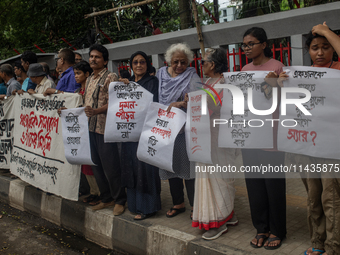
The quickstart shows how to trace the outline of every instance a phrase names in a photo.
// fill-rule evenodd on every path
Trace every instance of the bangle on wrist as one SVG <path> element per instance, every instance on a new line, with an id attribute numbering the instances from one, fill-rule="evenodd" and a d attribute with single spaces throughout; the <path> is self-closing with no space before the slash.
<path id="1" fill-rule="evenodd" d="M 58 90 L 55 90 L 54 94 L 58 94 Z"/>

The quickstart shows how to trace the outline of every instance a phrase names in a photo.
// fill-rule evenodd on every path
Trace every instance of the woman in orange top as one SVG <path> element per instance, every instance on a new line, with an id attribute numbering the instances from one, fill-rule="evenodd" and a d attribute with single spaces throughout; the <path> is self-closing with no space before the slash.
<path id="1" fill-rule="evenodd" d="M 328 167 L 327 173 L 321 173 L 318 178 L 314 178 L 308 173 L 301 176 L 308 194 L 307 213 L 308 223 L 310 231 L 312 247 L 308 248 L 304 254 L 309 255 L 317 255 L 321 254 L 326 255 L 340 254 L 340 180 L 339 175 L 335 175 Z M 336 69 L 340 70 L 340 63 L 332 60 L 334 51 L 340 56 L 340 38 L 333 32 L 329 29 L 325 22 L 313 27 L 308 36 L 306 43 L 310 56 L 313 62 L 313 67 L 320 67 Z M 304 166 L 312 164 L 326 164 L 329 166 L 340 163 L 340 160 L 313 157 L 297 154 L 287 153 L 287 160 L 294 164 L 301 164 Z M 279 80 L 284 80 L 289 77 L 284 72 L 280 74 Z M 282 81 L 278 83 L 282 87 Z"/>

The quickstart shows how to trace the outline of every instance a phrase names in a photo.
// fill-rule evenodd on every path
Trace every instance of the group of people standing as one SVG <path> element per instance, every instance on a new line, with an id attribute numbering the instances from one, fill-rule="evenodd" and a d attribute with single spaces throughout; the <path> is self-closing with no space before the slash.
<path id="1" fill-rule="evenodd" d="M 191 210 L 192 226 L 207 230 L 201 238 L 212 241 L 228 231 L 228 225 L 236 225 L 238 221 L 234 209 L 235 190 L 233 176 L 220 176 L 216 173 L 209 177 L 203 172 L 196 173 L 195 181 L 189 173 L 193 163 L 188 161 L 185 145 L 185 134 L 180 132 L 176 138 L 174 147 L 173 168 L 175 173 L 159 170 L 160 179 L 169 179 L 170 192 L 173 200 L 173 205 L 166 213 L 166 217 L 173 217 L 185 211 L 184 196 L 184 182 L 186 187 L 189 203 Z M 286 236 L 286 185 L 284 173 L 275 173 L 276 177 L 269 175 L 259 176 L 255 173 L 246 173 L 245 176 L 252 221 L 257 233 L 255 237 L 250 241 L 250 245 L 255 248 L 263 247 L 268 250 L 274 250 L 279 248 Z M 334 176 L 328 178 L 321 173 L 319 177 L 301 176 L 308 195 L 308 224 L 310 229 L 312 246 L 304 252 L 309 255 L 326 254 L 340 254 L 340 238 L 339 234 L 340 222 L 339 210 L 340 194 L 340 180 Z M 188 99 L 186 95 L 190 88 L 190 80 L 198 76 L 192 68 L 188 67 L 193 55 L 186 44 L 176 44 L 169 47 L 165 55 L 168 66 L 160 68 L 157 73 L 158 83 L 153 80 L 149 82 L 142 82 L 143 86 L 154 94 L 154 100 L 169 106 L 168 112 L 173 106 L 186 111 Z M 297 164 L 322 163 L 335 160 L 330 160 L 286 153 L 277 150 L 277 124 L 273 128 L 274 145 L 272 150 L 250 149 L 226 149 L 217 147 L 218 128 L 211 128 L 211 138 L 212 144 L 211 153 L 213 165 L 237 164 L 236 160 L 242 154 L 244 166 L 260 166 L 261 164 L 275 166 L 283 165 L 289 161 Z M 282 87 L 282 81 L 289 77 L 283 71 L 284 64 L 272 58 L 265 31 L 261 28 L 253 27 L 244 33 L 242 48 L 246 55 L 252 62 L 243 67 L 241 71 L 269 71 L 262 86 L 263 101 L 272 97 L 272 87 Z M 138 192 L 140 198 L 140 205 L 130 209 L 137 214 L 136 219 L 143 219 L 154 215 L 159 208 L 159 193 L 152 193 L 159 184 L 157 176 L 157 170 L 142 172 L 136 169 L 151 167 L 135 158 L 134 165 L 129 162 L 135 183 L 134 204 L 138 204 Z M 324 23 L 314 27 L 309 34 L 306 46 L 315 67 L 321 67 L 339 69 L 339 63 L 332 60 L 334 51 L 340 54 L 340 39 Z M 228 63 L 225 51 L 220 48 L 215 49 L 208 49 L 202 61 L 202 68 L 205 75 L 210 78 L 206 84 L 213 88 L 217 83 L 223 83 L 223 73 L 228 71 Z M 135 73 L 144 62 L 146 77 L 149 63 L 145 53 L 137 52 L 131 57 L 132 69 Z M 219 118 L 221 105 L 215 105 L 209 97 L 208 102 L 211 119 Z M 139 192 L 153 194 L 153 198 L 142 195 Z M 279 112 L 273 112 L 273 118 L 277 120 Z M 138 180 L 142 180 L 143 185 L 137 186 Z M 134 76 L 131 80 L 138 82 L 138 77 Z M 145 184 L 149 189 L 141 190 Z M 137 144 L 132 154 L 135 155 Z M 142 207 L 148 203 L 147 209 Z M 126 171 L 125 167 L 121 170 Z"/>
<path id="2" fill-rule="evenodd" d="M 173 155 L 173 164 L 174 174 L 138 160 L 137 153 L 138 142 L 122 142 L 120 154 L 116 143 L 104 143 L 104 133 L 108 103 L 108 92 L 110 83 L 118 80 L 118 76 L 108 71 L 106 67 L 109 59 L 108 51 L 103 45 L 92 45 L 89 50 L 89 63 L 82 61 L 75 65 L 75 54 L 67 49 L 59 51 L 56 65 L 63 69 L 63 75 L 56 88 L 50 87 L 41 92 L 44 96 L 67 92 L 76 92 L 83 95 L 85 110 L 89 123 L 91 154 L 95 166 L 82 168 L 90 176 L 92 169 L 94 177 L 88 179 L 94 193 L 83 202 L 92 202 L 92 210 L 99 210 L 114 205 L 113 215 L 123 214 L 127 201 L 129 211 L 136 214 L 134 220 L 142 220 L 154 216 L 161 208 L 161 179 L 168 180 L 173 205 L 166 213 L 166 217 L 171 218 L 185 211 L 184 194 L 184 184 L 186 189 L 191 212 L 192 226 L 207 230 L 202 237 L 207 240 L 214 240 L 228 231 L 228 226 L 238 224 L 234 206 L 235 192 L 233 175 L 223 176 L 216 173 L 208 177 L 206 173 L 200 172 L 196 173 L 196 178 L 190 174 L 196 163 L 189 161 L 186 151 L 185 134 L 183 130 L 176 137 Z M 174 106 L 186 112 L 191 79 L 199 78 L 195 69 L 189 66 L 193 59 L 193 53 L 186 44 L 179 43 L 170 46 L 164 55 L 168 65 L 159 69 L 156 76 L 150 75 L 153 71 L 150 60 L 146 53 L 138 51 L 131 55 L 130 65 L 133 75 L 128 78 L 121 78 L 120 81 L 127 83 L 134 81 L 153 94 L 153 101 L 169 106 L 168 111 Z M 255 173 L 246 173 L 245 177 L 253 225 L 256 230 L 256 235 L 250 242 L 251 247 L 271 250 L 279 248 L 286 235 L 286 186 L 284 173 L 276 173 L 275 179 L 270 175 L 259 178 Z M 326 254 L 340 254 L 340 178 L 325 178 L 322 174 L 317 178 L 302 177 L 308 194 L 308 224 L 310 229 L 312 246 L 304 253 L 309 255 Z M 229 149 L 217 147 L 218 128 L 211 126 L 211 156 L 213 165 L 235 165 L 238 157 L 242 156 L 244 166 L 265 165 L 279 166 L 285 164 L 285 158 L 297 164 L 307 164 L 312 162 L 323 163 L 329 160 L 324 159 L 290 154 L 278 151 L 276 146 L 277 124 L 273 127 L 274 145 L 272 150 L 250 149 Z M 244 32 L 242 48 L 246 56 L 253 61 L 243 67 L 241 71 L 265 71 L 269 72 L 262 86 L 264 101 L 271 97 L 272 87 L 282 87 L 282 81 L 289 78 L 282 70 L 284 65 L 271 57 L 271 53 L 265 32 L 262 28 L 254 27 Z M 315 67 L 340 69 L 340 64 L 332 60 L 334 50 L 340 56 L 340 39 L 324 23 L 314 27 L 310 33 L 306 45 Z M 224 82 L 223 73 L 228 71 L 228 62 L 225 50 L 221 48 L 207 50 L 201 64 L 204 74 L 209 78 L 206 84 L 212 89 L 216 84 Z M 215 104 L 210 97 L 208 102 L 211 120 L 219 118 L 221 105 Z M 36 80 L 34 75 L 29 75 L 32 81 L 43 86 L 48 78 Z M 28 70 L 40 75 L 40 68 L 30 63 Z M 272 118 L 277 119 L 279 112 L 275 111 Z M 21 57 L 25 68 L 25 58 Z M 223 92 L 216 89 L 219 95 Z M 3 72 L 0 67 L 1 78 Z"/>

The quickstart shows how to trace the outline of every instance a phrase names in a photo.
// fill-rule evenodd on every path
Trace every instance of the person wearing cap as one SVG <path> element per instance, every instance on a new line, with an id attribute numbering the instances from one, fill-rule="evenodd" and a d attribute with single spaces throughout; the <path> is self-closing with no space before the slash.
<path id="1" fill-rule="evenodd" d="M 3 80 L 7 86 L 7 94 L 5 95 L 0 95 L 0 99 L 3 100 L 3 99 L 7 99 L 7 97 L 11 96 L 12 91 L 16 89 L 21 89 L 21 85 L 14 77 L 14 72 L 13 67 L 9 64 L 4 64 L 0 66 L 0 76 Z"/>
<path id="2" fill-rule="evenodd" d="M 34 90 L 29 88 L 27 92 L 30 94 L 43 94 L 48 88 L 52 88 L 56 86 L 55 85 L 54 82 L 50 80 L 46 77 L 46 73 L 44 72 L 43 67 L 41 64 L 37 63 L 30 65 L 28 71 L 28 75 L 33 82 L 37 84 L 36 88 Z"/>

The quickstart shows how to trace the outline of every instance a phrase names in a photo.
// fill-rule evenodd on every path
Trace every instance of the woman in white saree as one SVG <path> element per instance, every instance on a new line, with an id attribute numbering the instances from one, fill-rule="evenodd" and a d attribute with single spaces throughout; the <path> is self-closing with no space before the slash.
<path id="1" fill-rule="evenodd" d="M 235 225 L 239 222 L 234 215 L 234 200 L 235 194 L 234 181 L 232 173 L 221 173 L 215 172 L 211 175 L 208 171 L 204 172 L 196 172 L 195 192 L 193 218 L 192 226 L 207 230 L 201 238 L 208 240 L 213 240 L 217 238 L 228 231 L 227 225 Z M 219 130 L 218 125 L 213 128 L 213 119 L 220 119 L 220 104 L 215 105 L 211 97 L 207 96 L 208 109 L 210 114 L 211 142 L 211 153 L 212 165 L 209 164 L 197 163 L 201 170 L 209 167 L 218 165 L 222 167 L 230 165 L 233 166 L 236 164 L 236 159 L 240 152 L 238 149 L 232 149 L 218 148 L 218 136 Z M 213 88 L 218 83 L 223 83 L 223 72 L 228 71 L 228 63 L 225 50 L 221 48 L 216 49 L 208 49 L 202 63 L 204 74 L 209 77 L 206 83 L 208 86 L 203 86 L 215 96 L 215 101 L 219 102 L 217 97 L 209 87 Z M 215 88 L 216 92 L 221 95 L 222 90 Z"/>

